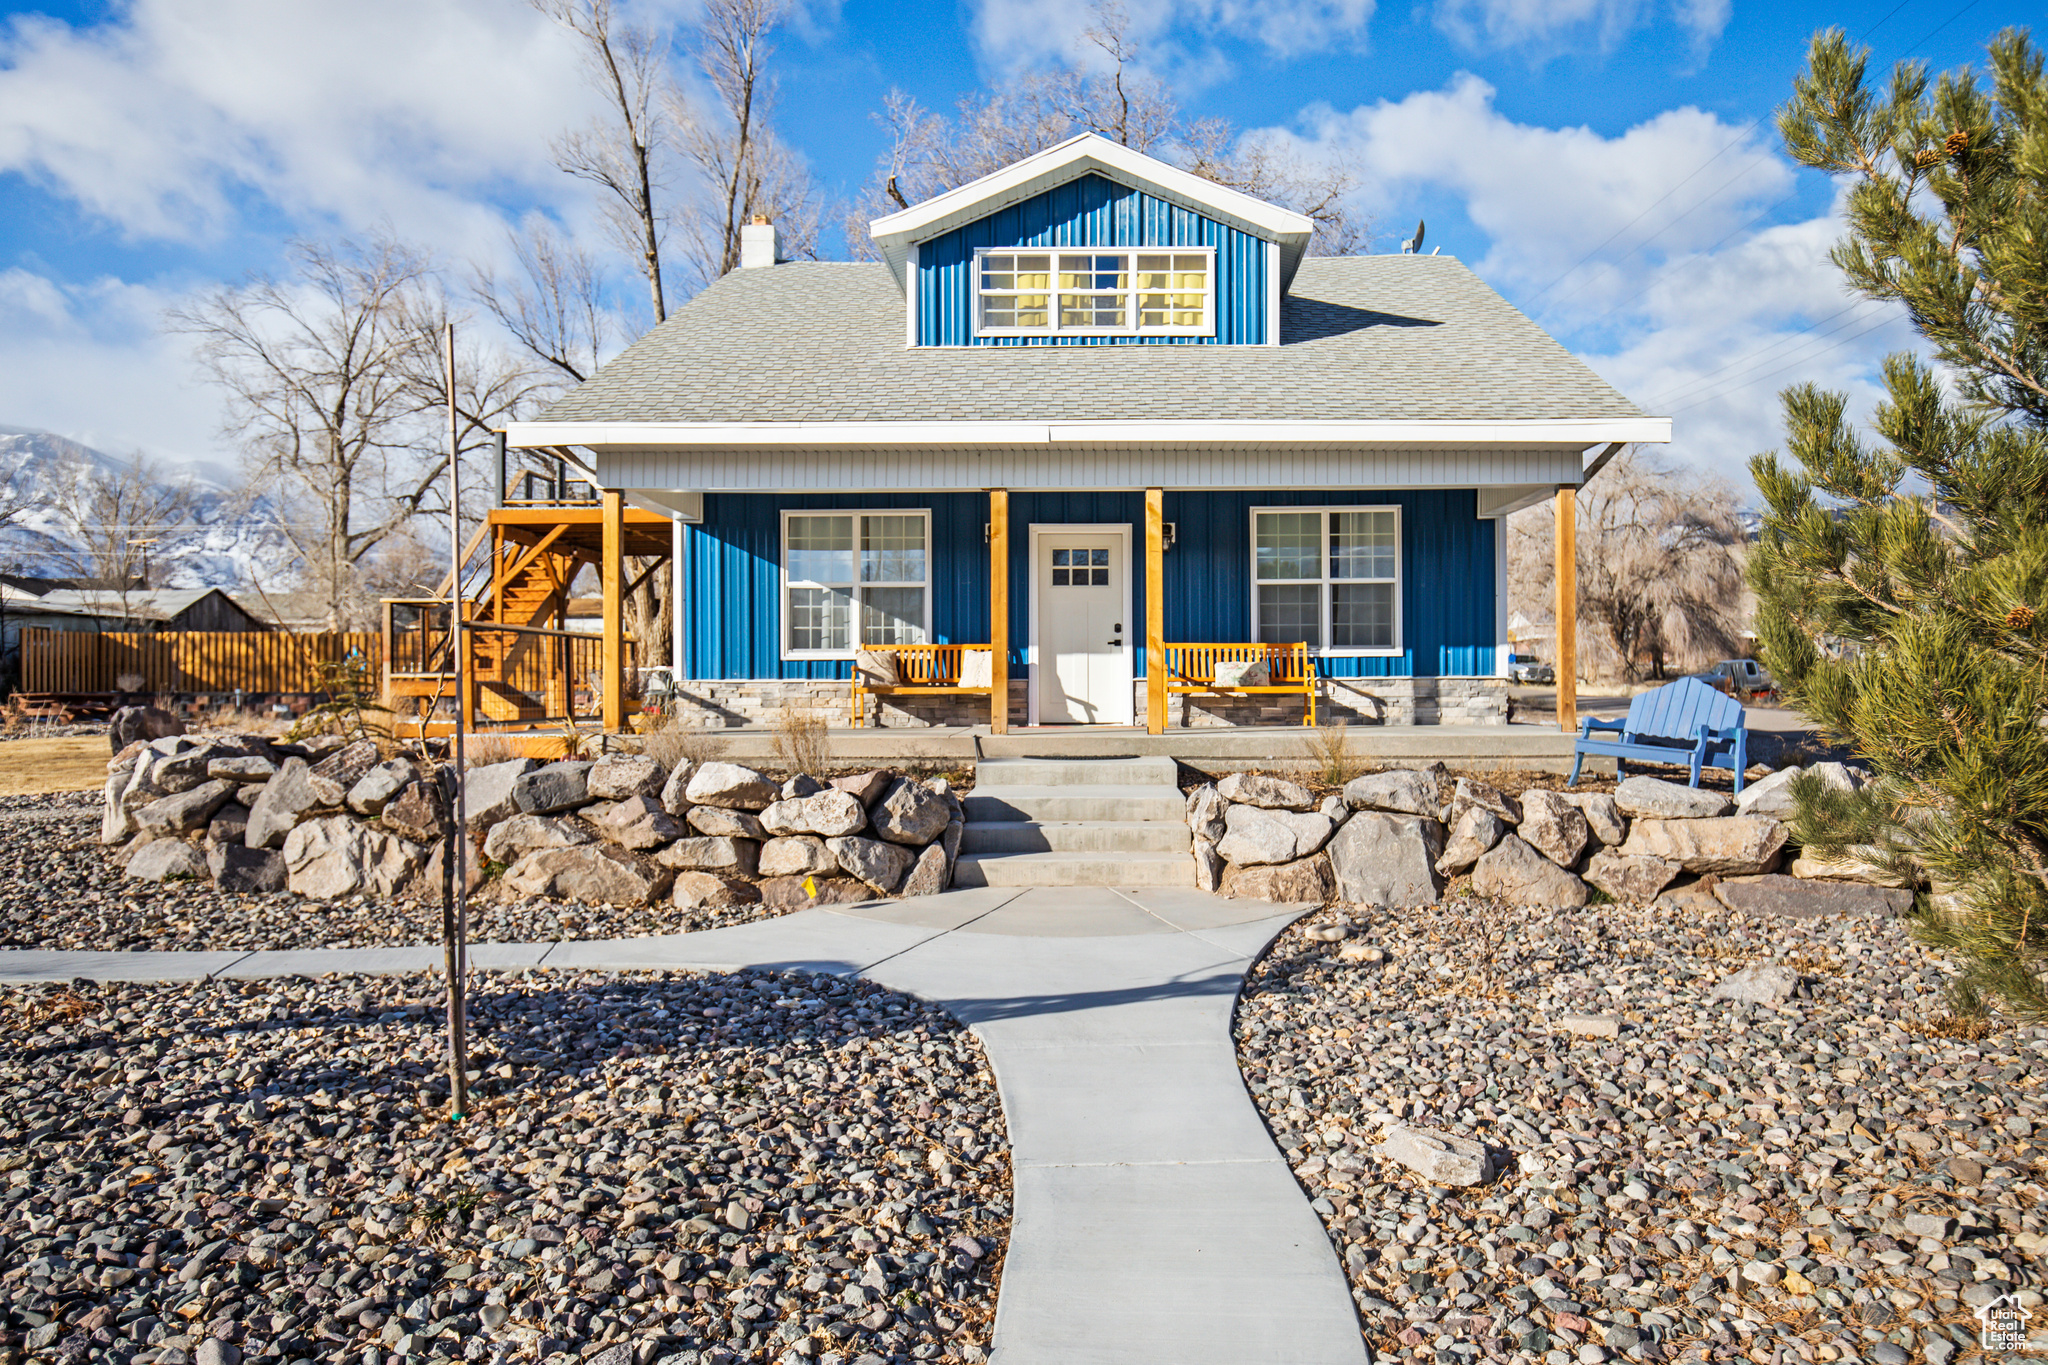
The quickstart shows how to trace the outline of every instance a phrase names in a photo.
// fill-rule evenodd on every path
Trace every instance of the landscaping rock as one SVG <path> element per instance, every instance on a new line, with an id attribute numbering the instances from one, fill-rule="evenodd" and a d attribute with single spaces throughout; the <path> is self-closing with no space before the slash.
<path id="1" fill-rule="evenodd" d="M 1611 1039 L 1619 1037 L 1621 1029 L 1621 1018 L 1617 1015 L 1566 1014 L 1558 1020 L 1558 1025 L 1567 1031 L 1581 1036 Z"/>
<path id="2" fill-rule="evenodd" d="M 593 836 L 578 824 L 563 819 L 522 814 L 513 816 L 493 826 L 484 840 L 483 851 L 485 858 L 492 862 L 509 865 L 525 854 L 537 849 L 577 846 L 593 842 Z"/>
<path id="3" fill-rule="evenodd" d="M 940 836 L 955 812 L 948 799 L 909 779 L 897 779 L 870 813 L 873 834 L 879 839 L 899 844 L 921 846 Z"/>
<path id="4" fill-rule="evenodd" d="M 1460 818 L 1464 809 L 1475 807 L 1488 810 L 1508 825 L 1518 825 L 1522 817 L 1521 803 L 1513 797 L 1488 784 L 1467 778 L 1459 778 L 1456 783 L 1448 817 L 1453 823 Z"/>
<path id="5" fill-rule="evenodd" d="M 596 800 L 619 801 L 643 795 L 655 798 L 658 805 L 667 774 L 657 759 L 641 754 L 616 753 L 603 755 L 593 763 L 586 776 L 586 789 L 590 797 Z"/>
<path id="6" fill-rule="evenodd" d="M 409 759 L 401 757 L 377 764 L 370 769 L 348 790 L 345 801 L 349 809 L 360 815 L 377 817 L 397 794 L 419 779 L 418 767 Z"/>
<path id="7" fill-rule="evenodd" d="M 874 803 L 887 789 L 896 776 L 890 769 L 875 769 L 863 773 L 830 779 L 829 786 L 850 793 L 865 807 Z"/>
<path id="8" fill-rule="evenodd" d="M 827 789 L 828 785 L 807 773 L 797 773 L 784 781 L 779 789 L 779 795 L 781 800 L 797 800 L 814 795 Z"/>
<path id="9" fill-rule="evenodd" d="M 1219 793 L 1214 783 L 1204 783 L 1189 794 L 1187 805 L 1187 822 L 1196 838 L 1217 841 L 1223 837 L 1229 804 Z"/>
<path id="10" fill-rule="evenodd" d="M 195 747 L 162 760 L 154 767 L 153 780 L 164 793 L 173 794 L 189 791 L 208 780 L 207 768 L 211 759 L 222 751 L 212 743 L 201 743 Z"/>
<path id="11" fill-rule="evenodd" d="M 1441 811 L 1434 774 L 1405 770 L 1391 770 L 1359 777 L 1344 785 L 1342 796 L 1347 806 L 1355 810 L 1373 810 L 1410 814 L 1435 819 Z"/>
<path id="12" fill-rule="evenodd" d="M 951 864 L 942 844 L 935 842 L 920 853 L 899 888 L 899 894 L 905 897 L 936 895 L 946 890 L 950 884 Z"/>
<path id="13" fill-rule="evenodd" d="M 245 846 L 249 810 L 237 802 L 231 801 L 220 808 L 208 824 L 205 839 L 209 846 L 228 844 Z"/>
<path id="14" fill-rule="evenodd" d="M 1620 811 L 1628 816 L 1658 819 L 1702 819 L 1725 815 L 1731 808 L 1728 798 L 1718 791 L 1692 787 L 1648 776 L 1628 777 L 1617 785 L 1614 798 Z"/>
<path id="15" fill-rule="evenodd" d="M 655 796 L 643 793 L 612 803 L 595 823 L 601 835 L 628 849 L 651 850 L 685 835 L 685 825 L 666 813 Z"/>
<path id="16" fill-rule="evenodd" d="M 1217 843 L 1218 855 L 1233 865 L 1256 865 L 1292 862 L 1315 854 L 1329 841 L 1337 826 L 1326 816 L 1312 812 L 1297 812 L 1286 809 L 1234 804 L 1227 810 L 1224 835 Z"/>
<path id="17" fill-rule="evenodd" d="M 1307 902 L 1320 905 L 1332 901 L 1337 896 L 1337 880 L 1328 853 L 1318 853 L 1311 857 L 1288 863 L 1226 868 L 1221 877 L 1220 892 L 1227 896 L 1285 903 Z"/>
<path id="18" fill-rule="evenodd" d="M 1222 876 L 1228 868 L 1213 841 L 1198 834 L 1192 840 L 1192 852 L 1194 857 L 1197 889 L 1205 893 L 1214 893 L 1219 890 Z"/>
<path id="19" fill-rule="evenodd" d="M 1732 909 L 1807 918 L 1829 915 L 1901 915 L 1911 910 L 1914 899 L 1912 892 L 1844 881 L 1818 881 L 1775 875 L 1722 877 L 1713 888 L 1717 898 Z"/>
<path id="20" fill-rule="evenodd" d="M 320 795 L 315 792 L 310 775 L 311 765 L 301 758 L 288 759 L 263 787 L 251 805 L 246 844 L 252 848 L 279 848 L 293 829 L 310 813 L 324 806 Z"/>
<path id="21" fill-rule="evenodd" d="M 693 770 L 684 794 L 691 805 L 708 805 L 740 810 L 759 811 L 780 797 L 779 787 L 758 771 L 729 762 L 708 762 Z"/>
<path id="22" fill-rule="evenodd" d="M 1678 819 L 1636 818 L 1621 852 L 1632 856 L 1655 856 L 1677 863 L 1689 872 L 1727 875 L 1752 875 L 1772 870 L 1787 836 L 1785 826 L 1775 819 L 1757 816 L 1729 816 L 1714 818 Z"/>
<path id="23" fill-rule="evenodd" d="M 110 752 L 118 753 L 132 743 L 186 734 L 186 725 L 174 715 L 153 705 L 132 705 L 116 709 L 109 723 Z"/>
<path id="24" fill-rule="evenodd" d="M 313 778 L 333 783 L 344 794 L 379 762 L 380 754 L 376 741 L 368 739 L 357 739 L 342 744 L 313 764 L 310 771 Z"/>
<path id="25" fill-rule="evenodd" d="M 773 838 L 759 845 L 758 872 L 762 877 L 796 876 L 833 873 L 839 869 L 837 860 L 826 847 L 823 839 L 808 835 Z"/>
<path id="26" fill-rule="evenodd" d="M 1460 874 L 1470 869 L 1482 855 L 1495 846 L 1510 827 L 1492 811 L 1483 807 L 1472 805 L 1466 807 L 1457 820 L 1442 854 L 1435 862 L 1435 871 L 1446 876 Z"/>
<path id="27" fill-rule="evenodd" d="M 679 839 L 655 855 L 655 861 L 664 868 L 676 870 L 693 870 L 735 873 L 744 876 L 751 876 L 757 873 L 759 845 L 747 840 L 712 837 L 687 837 Z"/>
<path id="28" fill-rule="evenodd" d="M 1613 795 L 1606 793 L 1565 792 L 1553 794 L 1576 806 L 1586 818 L 1592 838 L 1603 846 L 1613 847 L 1621 844 L 1626 838 L 1628 824 Z"/>
<path id="29" fill-rule="evenodd" d="M 1395 1125 L 1386 1130 L 1379 1151 L 1385 1157 L 1406 1166 L 1432 1183 L 1462 1186 L 1484 1184 L 1493 1174 L 1490 1156 L 1484 1143 L 1442 1131 Z"/>
<path id="30" fill-rule="evenodd" d="M 1489 897 L 1508 905 L 1551 908 L 1583 906 L 1589 897 L 1584 881 L 1546 858 L 1517 834 L 1507 834 L 1495 848 L 1478 859 L 1473 872 L 1472 887 L 1475 894 Z"/>
<path id="31" fill-rule="evenodd" d="M 628 852 L 601 843 L 563 848 L 537 849 L 524 855 L 503 876 L 505 887 L 520 894 L 549 896 L 592 903 L 645 904 L 666 895 L 674 879 L 671 871 Z"/>
<path id="32" fill-rule="evenodd" d="M 465 822 L 473 828 L 487 826 L 520 812 L 514 794 L 519 779 L 539 766 L 530 758 L 519 758 L 499 763 L 468 768 L 463 775 Z"/>
<path id="33" fill-rule="evenodd" d="M 688 808 L 687 825 L 701 835 L 716 837 L 764 839 L 770 837 L 759 817 L 750 812 L 711 806 L 696 806 Z"/>
<path id="34" fill-rule="evenodd" d="M 1444 850 L 1444 827 L 1433 818 L 1359 811 L 1338 830 L 1327 846 L 1340 900 L 1353 904 L 1404 907 L 1438 904 L 1443 884 L 1433 865 Z"/>
<path id="35" fill-rule="evenodd" d="M 1810 850 L 1802 850 L 1786 870 L 1794 877 L 1860 883 L 1882 887 L 1905 888 L 1909 885 L 1904 874 L 1891 871 L 1875 860 L 1876 851 L 1866 846 L 1853 846 L 1842 855 L 1830 857 Z M 1863 849 L 1866 856 L 1857 856 L 1858 848 Z"/>
<path id="36" fill-rule="evenodd" d="M 293 893 L 315 899 L 333 899 L 361 892 L 387 897 L 395 894 L 419 872 L 425 850 L 389 833 L 366 826 L 343 814 L 313 819 L 294 828 L 284 842 L 283 856 L 287 869 L 287 886 Z"/>
<path id="37" fill-rule="evenodd" d="M 1646 904 L 1654 900 L 1683 870 L 1677 863 L 1653 856 L 1629 856 L 1604 847 L 1592 855 L 1586 862 L 1583 879 L 1617 901 L 1629 904 Z"/>
<path id="38" fill-rule="evenodd" d="M 670 771 L 663 785 L 660 797 L 664 809 L 673 816 L 683 819 L 694 806 L 687 795 L 688 784 L 694 775 L 695 766 L 689 759 L 683 759 Z"/>
<path id="39" fill-rule="evenodd" d="M 214 780 L 143 805 L 134 812 L 134 820 L 139 829 L 154 836 L 181 835 L 199 830 L 207 825 L 216 812 L 228 803 L 239 789 L 237 784 L 224 780 Z"/>
<path id="40" fill-rule="evenodd" d="M 1725 978 L 1712 989 L 1709 999 L 1748 1003 L 1777 1003 L 1791 998 L 1799 984 L 1799 974 L 1791 968 L 1774 963 L 1765 963 L 1748 967 Z"/>
<path id="41" fill-rule="evenodd" d="M 786 912 L 822 906 L 865 903 L 878 898 L 876 892 L 864 882 L 850 877 L 822 877 L 806 876 L 773 878 L 762 881 L 758 888 L 764 905 L 773 910 Z"/>
<path id="42" fill-rule="evenodd" d="M 159 882 L 182 879 L 205 880 L 210 876 L 207 864 L 195 847 L 175 839 L 155 839 L 136 850 L 125 865 L 124 876 L 132 880 Z"/>
<path id="43" fill-rule="evenodd" d="M 1801 774 L 1802 769 L 1794 767 L 1780 770 L 1745 786 L 1744 791 L 1734 797 L 1734 805 L 1737 813 L 1763 815 L 1784 819 L 1793 815 L 1794 805 L 1790 789 L 1792 780 Z"/>
<path id="44" fill-rule="evenodd" d="M 277 763 L 262 755 L 232 754 L 210 758 L 207 767 L 207 777 L 246 783 L 258 783 L 266 781 L 277 771 Z"/>
<path id="45" fill-rule="evenodd" d="M 1313 810 L 1317 803 L 1314 795 L 1306 786 L 1287 780 L 1262 774 L 1237 772 L 1226 775 L 1216 783 L 1219 794 L 1228 801 L 1271 810 L 1306 812 Z"/>
<path id="46" fill-rule="evenodd" d="M 136 775 L 137 769 L 145 763 L 146 750 L 138 750 L 110 760 L 102 798 L 102 822 L 100 836 L 101 843 L 109 846 L 120 843 L 136 831 L 132 808 L 124 798 Z"/>
<path id="47" fill-rule="evenodd" d="M 856 836 L 828 838 L 825 845 L 846 873 L 872 886 L 881 894 L 889 894 L 899 886 L 917 856 L 898 844 Z"/>
<path id="48" fill-rule="evenodd" d="M 517 777 L 512 785 L 512 801 L 520 812 L 530 814 L 547 814 L 589 805 L 594 798 L 588 793 L 588 773 L 595 764 L 581 759 L 551 763 Z"/>
<path id="49" fill-rule="evenodd" d="M 829 838 L 858 834 L 867 827 L 867 814 L 860 801 L 850 793 L 835 789 L 828 789 L 815 794 L 775 801 L 761 811 L 758 823 L 771 835 L 816 835 Z"/>
<path id="50" fill-rule="evenodd" d="M 671 902 L 680 909 L 699 909 L 757 904 L 761 898 L 759 890 L 752 883 L 708 872 L 686 871 L 676 874 L 671 891 Z"/>
<path id="51" fill-rule="evenodd" d="M 1659 895 L 1654 903 L 1660 911 L 1678 914 L 1716 914 L 1726 909 L 1712 893 L 1717 877 L 1708 876 L 1674 885 Z"/>
<path id="52" fill-rule="evenodd" d="M 237 843 L 222 842 L 209 849 L 206 869 L 220 891 L 248 894 L 272 894 L 287 890 L 288 870 L 284 855 L 280 851 L 251 849 Z"/>
<path id="53" fill-rule="evenodd" d="M 380 817 L 382 826 L 401 837 L 420 844 L 429 844 L 439 841 L 446 833 L 446 823 L 438 795 L 433 785 L 425 781 L 416 781 L 402 790 L 384 807 Z M 481 822 L 471 820 L 471 829 L 477 828 Z"/>
<path id="54" fill-rule="evenodd" d="M 1556 793 L 1541 789 L 1532 789 L 1522 794 L 1523 818 L 1518 828 L 1519 836 L 1551 861 L 1566 869 L 1575 866 L 1592 838 L 1588 819 L 1577 806 Z"/>

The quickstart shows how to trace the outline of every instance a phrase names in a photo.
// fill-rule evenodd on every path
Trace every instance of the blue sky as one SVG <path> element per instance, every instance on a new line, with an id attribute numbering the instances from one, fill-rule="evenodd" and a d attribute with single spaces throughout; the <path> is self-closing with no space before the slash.
<path id="1" fill-rule="evenodd" d="M 1676 416 L 1681 457 L 1738 482 L 1746 456 L 1777 441 L 1775 390 L 1797 378 L 1849 389 L 1867 411 L 1880 356 L 1911 341 L 1898 319 L 1844 296 L 1825 252 L 1840 232 L 1829 182 L 1790 167 L 1770 127 L 1814 29 L 1837 24 L 1870 42 L 1879 69 L 1908 54 L 1943 68 L 1979 62 L 1988 35 L 2039 13 L 2011 0 L 1878 0 L 1870 6 L 1661 0 L 1125 0 L 1145 64 L 1171 84 L 1186 113 L 1284 133 L 1300 156 L 1348 166 L 1384 251 L 1426 216 L 1429 245 L 1462 258 L 1647 410 Z M 390 228 L 454 261 L 504 259 L 505 224 L 541 208 L 598 244 L 591 202 L 548 164 L 547 139 L 590 113 L 567 39 L 520 0 L 354 0 L 347 5 L 276 0 L 81 0 L 7 9 L 0 26 L 0 426 L 49 428 L 110 450 L 228 463 L 216 396 L 198 380 L 183 340 L 160 332 L 162 311 L 219 283 L 279 267 L 287 239 Z M 831 194 L 857 191 L 886 147 L 872 115 L 893 86 L 940 110 L 964 94 L 1076 53 L 1087 0 L 814 0 L 779 36 L 777 127 Z M 642 13 L 687 28 L 692 0 L 646 0 Z"/>

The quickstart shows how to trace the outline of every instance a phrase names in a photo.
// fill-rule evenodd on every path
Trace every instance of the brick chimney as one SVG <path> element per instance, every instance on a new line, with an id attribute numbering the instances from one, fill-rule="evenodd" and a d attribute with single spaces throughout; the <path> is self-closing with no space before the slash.
<path id="1" fill-rule="evenodd" d="M 740 268 L 771 266 L 777 263 L 777 233 L 774 226 L 765 215 L 755 215 L 751 222 L 742 226 L 741 257 Z"/>

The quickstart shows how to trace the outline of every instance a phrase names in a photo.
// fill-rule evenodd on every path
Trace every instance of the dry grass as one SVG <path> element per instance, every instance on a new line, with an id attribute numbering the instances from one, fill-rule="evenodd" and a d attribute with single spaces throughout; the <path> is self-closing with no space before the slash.
<path id="1" fill-rule="evenodd" d="M 701 730 L 683 727 L 671 718 L 649 716 L 649 727 L 642 734 L 641 752 L 662 764 L 664 769 L 673 772 L 679 765 L 703 763 L 717 757 L 721 747 L 720 743 Z"/>
<path id="2" fill-rule="evenodd" d="M 1344 724 L 1313 727 L 1304 740 L 1306 755 L 1316 767 L 1323 782 L 1332 787 L 1340 788 L 1368 770 L 1364 758 L 1353 750 L 1349 726 Z"/>
<path id="3" fill-rule="evenodd" d="M 780 712 L 774 728 L 774 741 L 778 761 L 790 775 L 805 774 L 819 777 L 829 771 L 830 759 L 826 722 L 816 711 L 785 708 Z"/>
<path id="4" fill-rule="evenodd" d="M 1907 1021 L 1903 1026 L 1907 1032 L 1925 1037 L 1970 1041 L 1980 1041 L 1998 1031 L 1999 1022 L 1988 1014 L 1958 1014 L 1950 1012 L 1929 1017 L 1923 1020 Z"/>
<path id="5" fill-rule="evenodd" d="M 194 716 L 190 728 L 195 731 L 276 736 L 283 734 L 285 726 L 276 716 L 230 705 L 219 705 Z"/>
<path id="6" fill-rule="evenodd" d="M 107 764 L 111 756 L 106 735 L 83 735 L 70 737 L 21 739 L 7 742 L 0 768 L 0 796 L 100 790 L 107 782 Z"/>
<path id="7" fill-rule="evenodd" d="M 465 735 L 463 743 L 464 768 L 475 768 L 510 761 L 521 756 L 521 750 L 510 736 L 492 732 L 482 732 Z"/>

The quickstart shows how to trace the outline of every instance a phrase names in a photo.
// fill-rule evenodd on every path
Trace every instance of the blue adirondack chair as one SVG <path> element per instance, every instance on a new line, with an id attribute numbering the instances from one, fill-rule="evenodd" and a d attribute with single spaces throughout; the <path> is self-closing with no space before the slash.
<path id="1" fill-rule="evenodd" d="M 1574 763 L 1567 786 L 1575 784 L 1586 754 L 1614 756 L 1618 778 L 1624 774 L 1624 760 L 1690 765 L 1690 786 L 1698 787 L 1703 766 L 1732 769 L 1735 792 L 1742 792 L 1747 764 L 1744 708 L 1734 699 L 1694 679 L 1683 679 L 1633 697 L 1623 721 L 1584 720 L 1574 745 Z"/>

